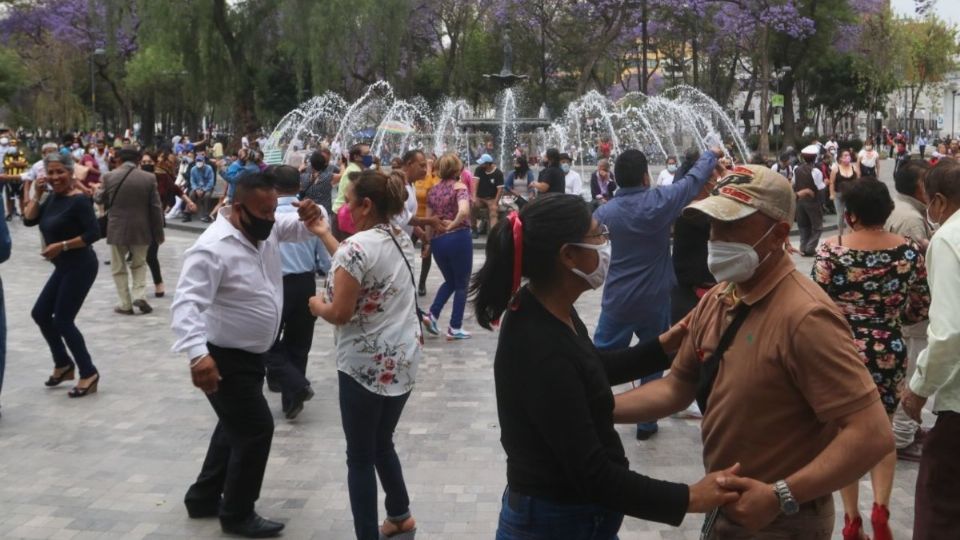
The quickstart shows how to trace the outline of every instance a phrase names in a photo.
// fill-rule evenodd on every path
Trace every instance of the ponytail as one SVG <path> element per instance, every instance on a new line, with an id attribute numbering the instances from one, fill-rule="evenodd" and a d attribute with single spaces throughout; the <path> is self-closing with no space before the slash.
<path id="1" fill-rule="evenodd" d="M 531 281 L 546 282 L 554 277 L 556 269 L 556 260 L 561 247 L 566 244 L 580 242 L 590 229 L 592 218 L 588 204 L 579 196 L 558 194 L 538 198 L 493 227 L 488 238 L 484 265 L 472 278 L 470 292 L 478 322 L 483 328 L 490 329 L 492 322 L 497 321 L 507 308 L 520 283 L 520 276 L 527 276 Z"/>

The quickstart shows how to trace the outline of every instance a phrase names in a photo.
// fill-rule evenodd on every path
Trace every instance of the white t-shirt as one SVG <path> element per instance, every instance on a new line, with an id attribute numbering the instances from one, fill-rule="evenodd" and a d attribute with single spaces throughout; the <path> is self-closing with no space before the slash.
<path id="1" fill-rule="evenodd" d="M 864 150 L 860 150 L 858 154 L 858 159 L 861 164 L 866 167 L 872 168 L 876 166 L 876 161 L 879 156 L 877 152 L 873 150 L 869 153 Z"/>
<path id="2" fill-rule="evenodd" d="M 656 183 L 656 186 L 662 186 L 671 185 L 674 180 L 675 173 L 669 172 L 666 168 L 659 173 Z"/>
<path id="3" fill-rule="evenodd" d="M 412 235 L 413 227 L 408 223 L 416 214 L 418 209 L 418 205 L 416 197 L 416 191 L 413 185 L 407 184 L 406 188 L 408 195 L 405 201 L 403 210 L 392 219 L 392 223 L 397 227 L 404 231 L 408 235 Z"/>
<path id="4" fill-rule="evenodd" d="M 565 177 L 565 193 L 582 196 L 582 180 L 579 174 L 575 170 L 570 170 Z"/>
<path id="5" fill-rule="evenodd" d="M 348 323 L 335 327 L 334 333 L 338 370 L 351 377 L 375 395 L 400 396 L 412 390 L 422 351 L 420 324 L 416 311 L 414 282 L 407 262 L 412 264 L 414 253 L 412 244 L 408 236 L 391 227 L 380 225 L 355 234 L 342 242 L 333 258 L 331 270 L 325 286 L 325 295 L 328 302 L 336 296 L 333 284 L 337 270 L 341 267 L 360 283 L 360 294 L 356 311 Z M 402 251 L 403 257 L 391 237 L 395 238 Z"/>

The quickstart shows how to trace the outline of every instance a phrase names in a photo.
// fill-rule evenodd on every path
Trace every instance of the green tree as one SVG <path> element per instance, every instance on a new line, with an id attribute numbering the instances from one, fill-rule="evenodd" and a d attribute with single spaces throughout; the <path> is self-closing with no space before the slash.
<path id="1" fill-rule="evenodd" d="M 956 67 L 955 56 L 960 53 L 960 46 L 957 39 L 957 28 L 947 24 L 935 15 L 931 14 L 921 20 L 907 20 L 904 24 L 904 32 L 906 44 L 906 60 L 905 82 L 911 86 L 911 100 L 908 118 L 912 122 L 920 95 L 930 84 L 943 81 L 945 75 Z"/>

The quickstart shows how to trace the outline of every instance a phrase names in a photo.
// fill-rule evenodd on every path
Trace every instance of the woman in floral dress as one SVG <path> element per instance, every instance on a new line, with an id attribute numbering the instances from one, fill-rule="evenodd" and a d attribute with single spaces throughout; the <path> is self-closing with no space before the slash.
<path id="1" fill-rule="evenodd" d="M 391 218 L 403 210 L 405 187 L 400 179 L 369 170 L 359 174 L 346 193 L 346 204 L 358 232 L 342 242 L 334 256 L 324 295 L 311 298 L 310 307 L 313 314 L 336 326 L 335 335 L 341 417 L 347 445 L 348 487 L 356 537 L 360 540 L 383 538 L 412 539 L 415 529 L 401 467 L 393 442 L 393 433 L 413 386 L 420 357 L 422 340 L 411 267 L 414 251 L 408 235 L 390 225 Z M 378 529 L 377 501 L 377 475 L 385 492 L 386 520 Z"/>
<path id="2" fill-rule="evenodd" d="M 852 328 L 854 341 L 865 363 L 877 384 L 883 404 L 891 416 L 899 403 L 899 392 L 905 383 L 907 352 L 901 329 L 902 325 L 916 323 L 926 318 L 930 300 L 923 251 L 914 240 L 886 232 L 883 225 L 895 206 L 884 183 L 873 180 L 854 180 L 846 189 L 843 195 L 846 211 L 844 217 L 852 233 L 827 240 L 818 248 L 811 276 L 834 300 Z M 892 539 L 888 523 L 890 498 L 897 455 L 892 452 L 870 472 L 875 499 L 871 521 L 875 540 Z M 841 490 L 845 511 L 844 540 L 854 540 L 865 537 L 858 507 L 858 482 Z"/>

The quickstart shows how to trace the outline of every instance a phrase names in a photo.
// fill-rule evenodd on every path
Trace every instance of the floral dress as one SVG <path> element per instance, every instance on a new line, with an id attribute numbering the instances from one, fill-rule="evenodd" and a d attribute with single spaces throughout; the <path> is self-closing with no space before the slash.
<path id="1" fill-rule="evenodd" d="M 413 260 L 413 248 L 408 235 L 385 225 L 379 225 L 367 230 L 359 232 L 342 242 L 334 256 L 325 288 L 326 300 L 331 302 L 336 294 L 333 277 L 341 267 L 360 283 L 360 289 L 354 315 L 348 323 L 336 327 L 334 332 L 338 370 L 350 376 L 373 393 L 386 396 L 400 396 L 412 390 L 421 353 L 421 330 L 415 302 L 415 292 L 410 271 L 405 260 Z"/>
<path id="2" fill-rule="evenodd" d="M 891 249 L 869 251 L 822 243 L 818 249 L 811 276 L 835 302 L 852 327 L 855 343 L 860 354 L 878 387 L 883 405 L 889 414 L 893 414 L 899 402 L 899 393 L 905 383 L 907 354 L 906 347 L 901 331 L 902 325 L 916 323 L 926 319 L 930 301 L 923 250 L 910 238 L 906 243 Z"/>

